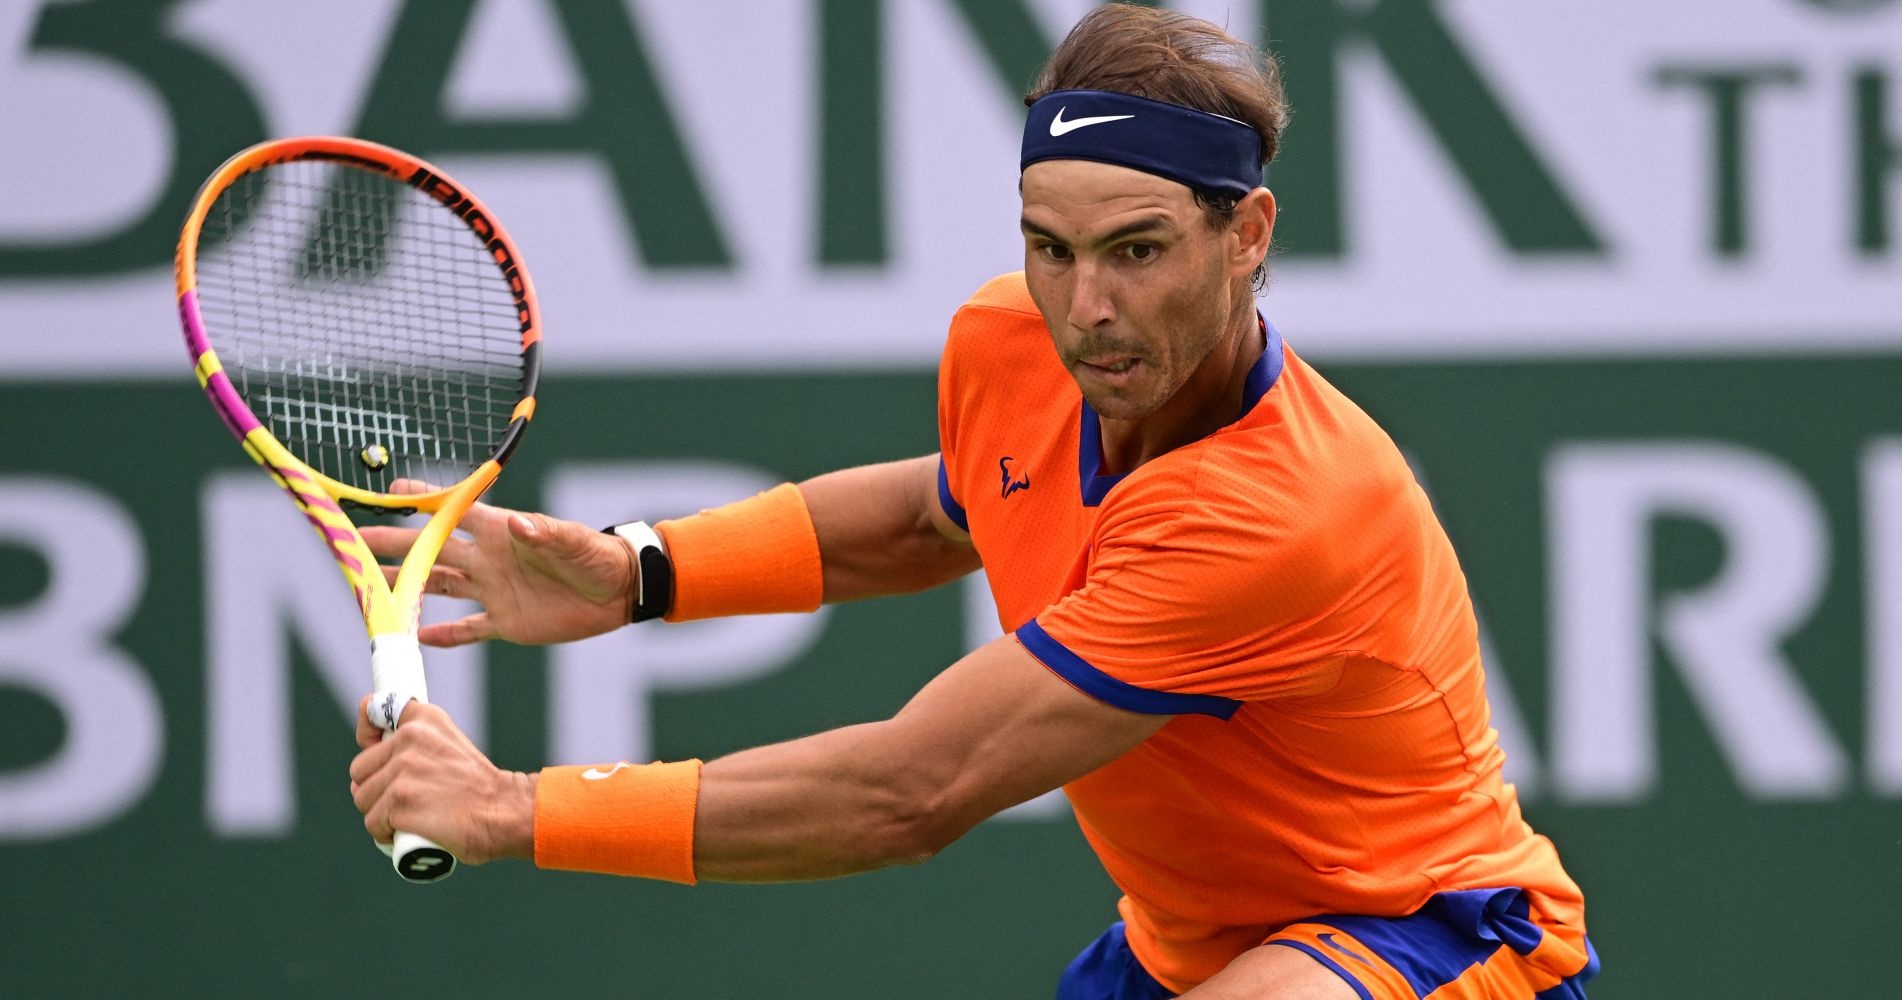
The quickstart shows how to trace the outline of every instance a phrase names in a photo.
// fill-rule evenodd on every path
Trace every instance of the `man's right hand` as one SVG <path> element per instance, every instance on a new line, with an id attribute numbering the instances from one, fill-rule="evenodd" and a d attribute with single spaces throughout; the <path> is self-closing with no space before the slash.
<path id="1" fill-rule="evenodd" d="M 457 534 L 448 539 L 425 585 L 425 593 L 478 601 L 485 610 L 451 622 L 424 625 L 417 636 L 424 645 L 448 647 L 497 638 L 525 645 L 566 642 L 604 633 L 628 624 L 637 571 L 628 542 L 582 524 L 478 503 L 462 518 Z M 370 550 L 380 557 L 401 559 L 420 533 L 412 528 L 367 527 L 361 533 Z M 396 568 L 385 566 L 386 580 L 394 581 Z"/>

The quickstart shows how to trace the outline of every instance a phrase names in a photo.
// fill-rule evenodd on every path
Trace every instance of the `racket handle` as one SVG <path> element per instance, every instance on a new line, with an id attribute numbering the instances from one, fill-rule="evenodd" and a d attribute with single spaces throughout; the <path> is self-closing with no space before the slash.
<path id="1" fill-rule="evenodd" d="M 378 693 L 372 697 L 371 720 L 384 728 L 384 739 L 393 733 L 405 707 L 412 700 L 427 703 L 427 692 L 423 675 L 420 650 L 414 638 L 406 635 L 388 635 L 372 638 L 372 668 Z M 451 852 L 425 837 L 398 830 L 391 845 L 378 842 L 378 847 L 391 857 L 395 872 L 406 881 L 419 884 L 440 881 L 454 872 L 458 861 Z"/>
<path id="2" fill-rule="evenodd" d="M 377 846 L 390 858 L 397 874 L 406 881 L 419 884 L 439 881 L 449 876 L 457 868 L 457 860 L 451 852 L 423 836 L 397 830 L 392 844 L 377 842 Z M 393 731 L 385 730 L 385 739 Z"/>
<path id="3" fill-rule="evenodd" d="M 408 881 L 421 883 L 445 878 L 455 869 L 457 862 L 452 853 L 421 836 L 397 831 L 394 843 L 376 841 L 376 846 L 385 856 L 390 857 L 399 876 Z"/>
<path id="4" fill-rule="evenodd" d="M 395 870 L 404 880 L 414 883 L 425 883 L 438 881 L 450 875 L 458 865 L 453 854 L 446 849 L 419 835 L 398 831 L 395 835 L 391 856 Z"/>

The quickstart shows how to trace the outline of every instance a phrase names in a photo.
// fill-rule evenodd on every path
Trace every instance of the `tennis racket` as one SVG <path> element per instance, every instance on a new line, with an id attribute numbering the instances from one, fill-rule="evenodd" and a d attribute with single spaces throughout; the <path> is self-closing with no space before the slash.
<path id="1" fill-rule="evenodd" d="M 372 720 L 391 733 L 409 700 L 428 701 L 416 630 L 424 585 L 445 541 L 508 460 L 534 413 L 541 331 L 536 296 L 518 250 L 482 203 L 435 167 L 390 147 L 346 138 L 308 137 L 267 141 L 230 158 L 203 185 L 184 225 L 176 257 L 178 307 L 196 376 L 223 421 L 253 459 L 281 485 L 327 546 L 352 590 L 371 639 Z M 426 513 L 430 517 L 390 583 L 344 508 L 390 513 Z M 453 854 L 419 836 L 398 831 L 388 850 L 399 875 L 413 883 L 440 880 L 457 866 Z"/>

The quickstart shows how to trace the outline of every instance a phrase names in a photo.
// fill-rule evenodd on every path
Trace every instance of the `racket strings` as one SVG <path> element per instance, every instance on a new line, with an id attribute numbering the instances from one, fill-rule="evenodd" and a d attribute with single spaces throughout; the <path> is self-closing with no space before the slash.
<path id="1" fill-rule="evenodd" d="M 220 194 L 205 222 L 197 270 L 200 306 L 210 339 L 240 395 L 275 437 L 314 469 L 341 483 L 384 493 L 398 476 L 445 484 L 463 478 L 496 451 L 521 393 L 526 370 L 515 301 L 503 274 L 481 240 L 435 200 L 389 177 L 337 164 L 292 161 L 246 175 Z"/>

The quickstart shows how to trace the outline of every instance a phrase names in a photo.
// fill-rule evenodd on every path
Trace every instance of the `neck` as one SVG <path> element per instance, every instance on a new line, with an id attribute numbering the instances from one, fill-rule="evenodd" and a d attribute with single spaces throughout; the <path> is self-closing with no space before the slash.
<path id="1" fill-rule="evenodd" d="M 1122 475 L 1171 450 L 1197 441 L 1240 417 L 1248 373 L 1261 356 L 1265 345 L 1251 296 L 1244 297 L 1227 321 L 1227 332 L 1178 392 L 1156 412 L 1135 420 L 1100 419 L 1104 475 Z"/>

